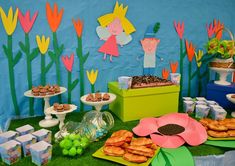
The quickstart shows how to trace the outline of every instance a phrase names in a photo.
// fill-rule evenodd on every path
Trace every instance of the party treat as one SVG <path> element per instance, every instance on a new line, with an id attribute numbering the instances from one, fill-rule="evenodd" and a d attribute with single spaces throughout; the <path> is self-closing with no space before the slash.
<path id="1" fill-rule="evenodd" d="M 37 142 L 44 141 L 50 143 L 51 143 L 51 131 L 45 129 L 41 129 L 39 130 L 34 132 L 31 134 L 37 138 Z"/>
<path id="2" fill-rule="evenodd" d="M 37 140 L 36 137 L 31 134 L 27 134 L 16 138 L 17 141 L 20 142 L 22 147 L 24 156 L 29 156 L 31 155 L 30 151 L 29 147 L 30 149 L 30 145 L 36 143 Z"/>
<path id="3" fill-rule="evenodd" d="M 19 135 L 19 133 L 14 131 L 6 131 L 8 132 L 1 133 L 0 136 L 0 144 L 1 144 L 14 139 Z"/>
<path id="4" fill-rule="evenodd" d="M 195 107 L 195 103 L 192 101 L 191 101 L 185 100 L 187 101 L 183 101 L 183 105 L 184 111 L 185 113 L 189 113 L 189 114 L 194 112 Z"/>
<path id="5" fill-rule="evenodd" d="M 130 142 L 133 136 L 133 133 L 127 130 L 120 130 L 116 132 L 115 132 L 110 136 L 113 137 L 124 137 L 126 142 Z"/>
<path id="6" fill-rule="evenodd" d="M 138 163 L 142 163 L 147 161 L 147 157 L 133 154 L 131 153 L 125 153 L 123 156 L 124 159 L 131 162 Z"/>
<path id="7" fill-rule="evenodd" d="M 101 101 L 102 100 L 102 96 L 101 93 L 95 93 L 95 98 L 97 101 Z"/>
<path id="8" fill-rule="evenodd" d="M 232 97 L 230 98 L 235 98 L 235 94 L 234 94 L 230 96 Z"/>
<path id="9" fill-rule="evenodd" d="M 210 109 L 208 106 L 200 104 L 201 105 L 196 105 L 196 112 L 195 117 L 198 118 L 204 118 L 208 116 Z"/>
<path id="10" fill-rule="evenodd" d="M 54 95 L 55 93 L 59 93 L 60 91 L 60 87 L 58 85 L 54 85 L 52 86 L 48 84 L 49 85 L 44 86 L 40 85 L 36 87 L 32 87 L 32 91 L 31 89 L 33 95 L 35 96 L 39 96 Z"/>
<path id="11" fill-rule="evenodd" d="M 20 143 L 14 140 L 13 140 L 6 142 L 0 145 L 0 150 L 2 161 L 7 164 L 10 165 L 19 161 L 21 157 L 21 147 Z"/>
<path id="12" fill-rule="evenodd" d="M 149 75 L 147 76 L 136 76 L 132 77 L 132 83 L 131 88 L 140 88 L 151 87 L 164 86 L 173 85 L 173 83 L 171 81 L 164 79 L 154 76 Z"/>
<path id="13" fill-rule="evenodd" d="M 65 110 L 69 110 L 70 109 L 70 105 L 68 104 L 63 104 L 64 111 Z"/>
<path id="14" fill-rule="evenodd" d="M 112 137 L 107 139 L 105 143 L 105 146 L 120 146 L 124 144 L 126 139 L 125 137 L 115 136 Z"/>
<path id="15" fill-rule="evenodd" d="M 207 132 L 209 136 L 211 136 L 217 138 L 224 138 L 229 136 L 227 132 L 222 132 L 210 130 L 207 131 Z"/>
<path id="16" fill-rule="evenodd" d="M 144 146 L 131 145 L 127 147 L 126 150 L 131 153 L 144 156 L 149 157 L 153 157 L 154 153 L 154 151 L 150 148 L 148 148 Z"/>
<path id="17" fill-rule="evenodd" d="M 64 104 L 54 103 L 53 105 L 53 109 L 58 112 L 61 112 L 70 110 L 70 108 L 71 108 L 69 104 Z"/>
<path id="18" fill-rule="evenodd" d="M 122 148 L 114 146 L 106 146 L 103 148 L 103 152 L 107 155 L 112 156 L 123 156 L 125 152 Z"/>
<path id="19" fill-rule="evenodd" d="M 130 144 L 131 145 L 138 146 L 142 146 L 151 147 L 153 143 L 151 139 L 143 137 L 139 138 L 137 138 L 132 140 Z"/>
<path id="20" fill-rule="evenodd" d="M 55 111 L 59 112 L 63 112 L 64 111 L 63 104 L 59 104 L 57 107 L 57 110 Z"/>
<path id="21" fill-rule="evenodd" d="M 94 98 L 93 94 L 89 94 L 88 96 L 87 94 L 86 101 L 93 101 L 94 99 Z"/>
<path id="22" fill-rule="evenodd" d="M 57 107 L 61 104 L 57 103 L 54 103 L 53 105 L 53 109 L 56 110 L 57 110 Z"/>
<path id="23" fill-rule="evenodd" d="M 109 100 L 110 99 L 110 95 L 106 93 L 104 94 L 102 99 L 105 101 Z"/>
<path id="24" fill-rule="evenodd" d="M 16 130 L 19 134 L 20 136 L 32 133 L 33 131 L 34 133 L 34 128 L 30 125 L 26 125 L 22 126 L 18 128 L 16 128 Z"/>

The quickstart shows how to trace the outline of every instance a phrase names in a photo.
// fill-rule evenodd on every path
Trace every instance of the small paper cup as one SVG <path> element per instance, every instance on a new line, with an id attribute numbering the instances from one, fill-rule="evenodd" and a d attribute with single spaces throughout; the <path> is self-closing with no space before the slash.
<path id="1" fill-rule="evenodd" d="M 183 97 L 183 100 L 186 101 L 192 101 L 194 100 L 190 97 Z"/>
<path id="2" fill-rule="evenodd" d="M 195 108 L 195 103 L 192 101 L 184 101 L 184 112 L 189 113 L 193 113 Z"/>
<path id="3" fill-rule="evenodd" d="M 218 105 L 218 103 L 212 100 L 208 100 L 205 102 L 209 105 Z"/>
<path id="4" fill-rule="evenodd" d="M 180 83 L 181 75 L 180 73 L 170 73 L 171 82 L 172 82 L 177 85 L 181 84 Z"/>
<path id="5" fill-rule="evenodd" d="M 132 77 L 124 76 L 120 76 L 122 77 L 118 77 L 119 90 L 120 89 L 129 89 L 131 87 L 132 81 Z"/>
<path id="6" fill-rule="evenodd" d="M 212 119 L 217 120 L 224 120 L 226 118 L 227 112 L 223 109 L 216 109 L 218 108 L 214 109 L 214 113 L 213 114 Z"/>
<path id="7" fill-rule="evenodd" d="M 196 105 L 207 105 L 207 103 L 203 101 L 199 100 L 201 101 L 196 101 Z"/>
<path id="8" fill-rule="evenodd" d="M 204 101 L 205 103 L 206 99 L 207 98 L 201 97 L 196 97 L 196 100 L 199 101 Z"/>
<path id="9" fill-rule="evenodd" d="M 204 105 L 196 105 L 196 112 L 195 117 L 198 118 L 203 118 L 207 117 L 210 109 L 208 106 Z"/>

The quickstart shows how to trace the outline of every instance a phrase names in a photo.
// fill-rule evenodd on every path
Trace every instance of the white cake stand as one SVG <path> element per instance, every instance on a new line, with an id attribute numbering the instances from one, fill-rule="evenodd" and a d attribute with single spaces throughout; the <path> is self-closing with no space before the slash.
<path id="1" fill-rule="evenodd" d="M 235 95 L 235 94 L 227 94 L 226 97 L 229 101 L 235 104 L 235 98 L 230 97 L 233 95 Z M 232 112 L 231 115 L 233 117 L 235 117 L 235 112 Z"/>
<path id="2" fill-rule="evenodd" d="M 64 126 L 64 122 L 66 115 L 66 114 L 70 113 L 77 109 L 77 106 L 75 105 L 70 104 L 70 110 L 67 110 L 62 112 L 58 112 L 53 109 L 53 106 L 48 108 L 47 108 L 46 112 L 49 114 L 51 114 L 56 115 L 59 120 L 60 124 L 59 122 L 59 129 L 62 130 L 60 129 Z M 56 139 L 58 134 L 58 133 L 58 131 L 55 135 Z"/>
<path id="3" fill-rule="evenodd" d="M 43 98 L 45 103 L 44 105 L 44 109 L 45 119 L 44 119 L 39 122 L 39 126 L 42 127 L 46 128 L 56 126 L 59 122 L 59 120 L 54 118 L 52 118 L 51 113 L 47 113 L 46 110 L 46 109 L 50 107 L 50 102 L 49 104 L 50 97 L 53 97 L 63 93 L 67 91 L 67 89 L 63 87 L 60 87 L 60 92 L 52 95 L 40 96 L 34 96 L 31 91 L 31 90 L 26 91 L 24 94 L 26 97 L 37 98 Z"/>
<path id="4" fill-rule="evenodd" d="M 105 105 L 112 103 L 116 98 L 116 95 L 112 94 L 113 93 L 108 93 L 110 97 L 110 99 L 106 101 L 102 101 L 94 102 L 86 101 L 86 98 L 89 94 L 82 96 L 80 99 L 83 103 L 88 105 L 93 106 L 95 107 L 96 111 L 100 111 L 104 104 Z M 102 92 L 101 93 L 102 97 L 104 95 L 102 94 L 106 94 Z"/>
<path id="5" fill-rule="evenodd" d="M 222 68 L 210 67 L 211 70 L 213 70 L 219 74 L 220 76 L 218 81 L 214 81 L 214 83 L 220 85 L 224 85 L 226 86 L 231 84 L 231 82 L 226 81 L 227 77 L 228 74 L 234 72 L 235 70 L 235 69 L 227 68 Z"/>

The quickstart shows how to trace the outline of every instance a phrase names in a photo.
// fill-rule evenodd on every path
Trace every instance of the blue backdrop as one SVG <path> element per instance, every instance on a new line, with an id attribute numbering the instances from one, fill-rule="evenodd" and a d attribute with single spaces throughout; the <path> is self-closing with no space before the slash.
<path id="1" fill-rule="evenodd" d="M 66 45 L 62 55 L 69 55 L 75 52 L 77 45 L 76 34 L 72 22 L 72 18 L 76 19 L 80 18 L 84 20 L 83 43 L 83 49 L 84 53 L 89 51 L 90 55 L 85 65 L 85 70 L 98 69 L 99 73 L 97 81 L 95 86 L 96 90 L 107 91 L 107 83 L 116 80 L 119 75 L 142 75 L 143 59 L 137 61 L 137 57 L 144 55 L 139 41 L 143 38 L 147 26 L 157 21 L 162 24 L 157 36 L 161 41 L 158 47 L 157 54 L 165 59 L 163 62 L 157 61 L 156 75 L 160 76 L 163 68 L 170 68 L 169 62 L 179 60 L 179 39 L 173 25 L 173 21 L 185 21 L 185 28 L 184 37 L 193 42 L 197 49 L 204 49 L 205 44 L 208 39 L 205 24 L 213 21 L 214 18 L 219 19 L 231 30 L 234 32 L 235 28 L 235 0 L 229 0 L 224 1 L 218 0 L 209 1 L 201 0 L 150 0 L 146 1 L 140 0 L 121 0 L 118 2 L 128 5 L 127 17 L 135 26 L 137 31 L 132 34 L 133 40 L 130 44 L 120 49 L 120 56 L 114 60 L 111 64 L 107 58 L 106 62 L 102 60 L 102 54 L 97 51 L 99 47 L 104 43 L 98 39 L 95 29 L 98 25 L 97 18 L 101 15 L 112 12 L 115 4 L 115 0 L 71 0 L 67 1 L 49 0 L 51 7 L 55 1 L 60 9 L 64 7 L 64 13 L 61 24 L 57 32 L 59 43 Z M 1 0 L 0 5 L 6 13 L 11 5 L 15 10 L 17 6 L 24 13 L 30 9 L 31 14 L 38 10 L 39 14 L 30 34 L 31 48 L 36 47 L 35 35 L 41 35 L 50 36 L 52 41 L 52 34 L 47 21 L 45 8 L 46 0 L 35 1 L 29 0 L 11 0 L 5 1 Z M 14 115 L 12 100 L 10 94 L 7 59 L 3 52 L 2 45 L 7 42 L 7 37 L 1 21 L 0 26 L 0 46 L 0 103 L 1 107 L 0 112 L 1 126 L 5 125 L 6 120 Z M 24 54 L 15 68 L 16 91 L 18 102 L 22 116 L 27 116 L 29 111 L 28 104 L 28 99 L 22 95 L 27 89 L 26 58 Z M 15 54 L 19 50 L 18 41 L 24 41 L 24 33 L 18 21 L 17 27 L 13 36 L 13 49 Z M 33 70 L 33 85 L 38 85 L 40 82 L 40 55 L 32 62 Z M 56 82 L 55 66 L 53 66 L 47 76 L 47 81 L 52 84 Z M 79 84 L 72 93 L 72 102 L 78 105 L 80 96 L 79 91 Z M 74 79 L 79 77 L 79 63 L 78 59 L 75 55 L 73 74 Z M 67 72 L 61 62 L 62 81 L 62 85 L 67 86 Z M 42 115 L 41 100 L 35 100 L 35 110 L 37 115 Z M 85 93 L 90 92 L 90 84 L 85 76 Z M 63 101 L 66 102 L 67 94 L 63 94 Z M 197 88 L 196 81 L 193 84 L 193 89 Z M 48 48 L 53 49 L 52 42 Z M 47 54 L 47 61 L 51 60 Z M 194 90 L 192 95 L 197 95 Z"/>

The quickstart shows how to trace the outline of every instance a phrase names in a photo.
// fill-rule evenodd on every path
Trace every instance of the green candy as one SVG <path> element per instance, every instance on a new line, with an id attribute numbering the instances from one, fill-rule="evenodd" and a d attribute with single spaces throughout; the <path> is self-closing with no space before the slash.
<path id="1" fill-rule="evenodd" d="M 66 139 L 64 145 L 65 150 L 66 149 L 70 149 L 73 145 L 72 141 Z"/>
<path id="2" fill-rule="evenodd" d="M 67 149 L 63 149 L 62 153 L 64 154 L 62 155 L 66 155 L 65 156 L 69 154 L 69 151 Z"/>
<path id="3" fill-rule="evenodd" d="M 74 147 L 72 147 L 69 151 L 69 156 L 75 156 L 77 152 L 76 148 Z"/>
<path id="4" fill-rule="evenodd" d="M 65 142 L 67 141 L 63 140 L 62 140 L 59 145 L 60 145 L 61 148 L 64 148 L 65 146 Z"/>
<path id="5" fill-rule="evenodd" d="M 83 149 L 81 148 L 77 148 L 76 154 L 77 153 L 79 155 L 81 155 L 83 153 Z"/>
<path id="6" fill-rule="evenodd" d="M 77 140 L 74 140 L 73 142 L 73 146 L 78 147 L 80 146 L 81 142 Z"/>

